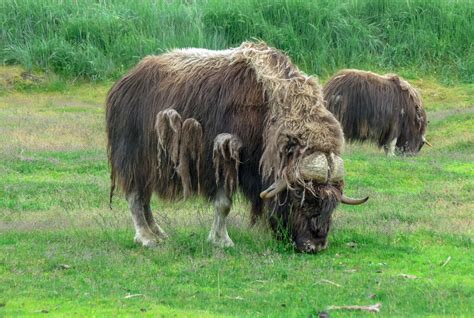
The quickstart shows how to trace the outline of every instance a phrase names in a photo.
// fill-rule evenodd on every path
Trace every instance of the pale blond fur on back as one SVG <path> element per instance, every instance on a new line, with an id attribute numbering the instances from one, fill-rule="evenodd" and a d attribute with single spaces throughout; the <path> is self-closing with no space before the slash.
<path id="1" fill-rule="evenodd" d="M 202 49 L 178 49 L 159 56 L 160 62 L 167 66 L 177 82 L 189 80 L 195 74 L 202 72 L 204 67 L 207 71 L 215 70 L 237 63 L 245 62 L 254 70 L 258 82 L 262 84 L 263 91 L 270 111 L 266 122 L 265 137 L 265 149 L 261 159 L 262 174 L 268 177 L 274 174 L 281 178 L 281 172 L 279 168 L 285 165 L 281 156 L 281 143 L 291 137 L 299 141 L 308 152 L 319 151 L 327 154 L 331 153 L 340 154 L 344 143 L 342 130 L 338 122 L 324 106 L 322 90 L 317 78 L 308 75 L 298 69 L 285 54 L 263 43 L 245 42 L 239 47 L 220 51 L 214 51 Z"/>

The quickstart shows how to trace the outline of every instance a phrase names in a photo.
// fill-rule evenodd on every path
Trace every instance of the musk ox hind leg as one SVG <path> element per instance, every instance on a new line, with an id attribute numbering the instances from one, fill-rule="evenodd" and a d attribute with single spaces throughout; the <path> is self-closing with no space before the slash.
<path id="1" fill-rule="evenodd" d="M 146 205 L 143 198 L 137 192 L 133 192 L 127 195 L 127 199 L 132 216 L 133 221 L 135 228 L 136 233 L 134 238 L 135 242 L 144 246 L 145 247 L 154 247 L 159 243 L 159 239 L 157 235 L 153 232 L 148 223 L 147 219 L 145 215 L 145 207 Z"/>
<path id="2" fill-rule="evenodd" d="M 226 219 L 229 213 L 232 203 L 231 199 L 226 193 L 224 189 L 220 188 L 217 192 L 214 202 L 215 208 L 215 216 L 213 224 L 207 240 L 216 246 L 221 247 L 232 247 L 235 245 L 227 233 Z"/>
<path id="3" fill-rule="evenodd" d="M 153 216 L 150 203 L 149 202 L 144 204 L 144 210 L 145 218 L 149 227 L 154 234 L 158 236 L 159 239 L 164 239 L 168 238 L 168 236 L 164 230 L 160 227 Z"/>

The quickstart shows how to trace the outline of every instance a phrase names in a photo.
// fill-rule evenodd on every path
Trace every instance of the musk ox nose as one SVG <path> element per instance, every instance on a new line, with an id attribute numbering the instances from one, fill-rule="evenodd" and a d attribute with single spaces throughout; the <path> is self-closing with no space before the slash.
<path id="1" fill-rule="evenodd" d="M 306 253 L 316 253 L 322 250 L 326 247 L 326 244 L 323 242 L 320 243 L 309 240 L 305 240 L 296 244 L 296 247 L 299 252 Z"/>
<path id="2" fill-rule="evenodd" d="M 318 247 L 314 244 L 310 242 L 306 242 L 308 243 L 305 243 L 305 252 L 310 253 L 315 253 L 319 251 Z"/>
<path id="3" fill-rule="evenodd" d="M 297 251 L 303 253 L 317 253 L 327 248 L 328 246 L 328 241 L 327 236 L 317 236 L 313 234 L 308 235 L 304 235 L 295 237 L 294 242 L 294 246 Z"/>

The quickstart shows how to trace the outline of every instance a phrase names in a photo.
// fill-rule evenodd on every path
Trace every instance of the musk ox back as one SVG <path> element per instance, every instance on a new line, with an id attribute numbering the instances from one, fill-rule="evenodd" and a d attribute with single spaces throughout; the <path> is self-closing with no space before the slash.
<path id="1" fill-rule="evenodd" d="M 324 94 L 328 109 L 333 113 L 340 122 L 343 128 L 345 136 L 348 140 L 364 141 L 369 140 L 377 143 L 380 147 L 384 147 L 386 153 L 392 155 L 396 152 L 400 154 L 416 154 L 426 142 L 429 145 L 425 138 L 425 133 L 427 121 L 421 97 L 418 91 L 407 82 L 395 74 L 380 75 L 370 72 L 355 70 L 343 70 L 332 77 L 324 87 Z"/>
<path id="2" fill-rule="evenodd" d="M 177 49 L 158 56 L 148 56 L 112 87 L 108 94 L 106 106 L 106 119 L 109 163 L 111 168 L 111 199 L 116 183 L 120 186 L 127 198 L 136 230 L 135 242 L 151 247 L 167 237 L 153 217 L 150 204 L 152 193 L 169 200 L 185 198 L 194 194 L 201 194 L 214 201 L 216 214 L 208 240 L 219 246 L 233 246 L 226 228 L 226 219 L 231 206 L 233 193 L 239 188 L 251 204 L 253 221 L 262 216 L 266 205 L 267 216 L 275 232 L 286 231 L 300 251 L 314 252 L 326 247 L 332 212 L 340 201 L 352 204 L 359 204 L 364 201 L 347 198 L 343 193 L 343 162 L 340 156 L 344 140 L 340 124 L 324 106 L 321 88 L 316 79 L 299 71 L 283 53 L 262 43 L 247 42 L 236 48 L 220 51 L 200 49 Z"/>

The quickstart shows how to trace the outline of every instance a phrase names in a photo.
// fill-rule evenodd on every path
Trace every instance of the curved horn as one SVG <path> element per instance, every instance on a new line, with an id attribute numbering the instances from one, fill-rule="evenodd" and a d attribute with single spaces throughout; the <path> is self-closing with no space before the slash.
<path id="1" fill-rule="evenodd" d="M 265 200 L 265 199 L 269 199 L 273 197 L 287 188 L 287 184 L 285 180 L 281 179 L 277 179 L 274 183 L 267 188 L 267 189 L 260 193 L 260 197 Z"/>
<path id="2" fill-rule="evenodd" d="M 300 167 L 300 173 L 303 178 L 307 180 L 314 180 L 323 183 L 327 181 L 328 177 L 328 172 L 329 168 L 327 159 L 325 155 L 320 153 L 314 153 L 309 155 L 302 160 Z"/>
<path id="3" fill-rule="evenodd" d="M 432 147 L 432 144 L 426 140 L 425 136 L 422 136 L 422 139 L 423 143 L 424 143 L 430 147 Z"/>
<path id="4" fill-rule="evenodd" d="M 348 197 L 347 197 L 343 194 L 342 193 L 341 199 L 341 203 L 347 204 L 350 205 L 358 205 L 366 202 L 369 198 L 368 196 L 364 198 L 360 199 L 356 199 Z"/>

